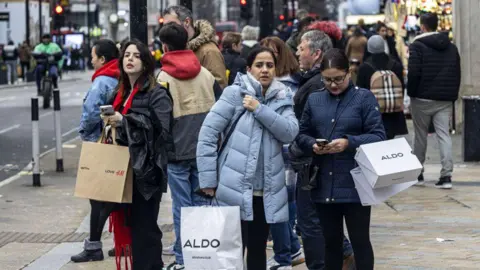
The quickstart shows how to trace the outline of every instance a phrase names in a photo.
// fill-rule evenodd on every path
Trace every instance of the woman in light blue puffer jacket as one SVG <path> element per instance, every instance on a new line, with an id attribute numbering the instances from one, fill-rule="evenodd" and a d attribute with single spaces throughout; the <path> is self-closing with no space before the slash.
<path id="1" fill-rule="evenodd" d="M 288 221 L 289 217 L 285 181 L 284 161 L 282 155 L 282 145 L 293 141 L 298 133 L 298 123 L 293 110 L 292 92 L 283 84 L 275 80 L 276 59 L 273 50 L 264 47 L 253 50 L 247 60 L 247 75 L 238 75 L 234 84 L 225 89 L 219 101 L 215 104 L 206 118 L 201 129 L 197 149 L 197 158 L 200 186 L 205 193 L 215 195 L 220 205 L 229 206 L 239 206 L 241 210 L 243 243 L 248 250 L 247 269 L 265 269 L 266 261 L 266 245 L 270 224 Z M 218 141 L 221 133 L 228 134 L 233 125 L 234 130 L 219 154 L 218 152 Z M 238 124 L 234 125 L 238 118 Z"/>

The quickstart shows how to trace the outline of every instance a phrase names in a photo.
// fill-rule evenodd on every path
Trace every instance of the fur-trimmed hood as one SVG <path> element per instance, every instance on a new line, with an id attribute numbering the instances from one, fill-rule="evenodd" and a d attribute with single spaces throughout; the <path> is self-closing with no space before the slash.
<path id="1" fill-rule="evenodd" d="M 193 51 L 197 51 L 199 48 L 205 44 L 212 42 L 216 45 L 218 44 L 215 40 L 216 33 L 215 30 L 210 22 L 206 20 L 198 20 L 194 22 L 195 35 L 188 43 L 188 49 L 189 49 Z"/>

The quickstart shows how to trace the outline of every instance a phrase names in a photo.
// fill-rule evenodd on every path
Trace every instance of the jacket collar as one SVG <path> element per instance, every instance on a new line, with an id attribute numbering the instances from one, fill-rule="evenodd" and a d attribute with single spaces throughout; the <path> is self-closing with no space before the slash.
<path id="1" fill-rule="evenodd" d="M 210 22 L 209 22 L 205 20 L 197 20 L 194 24 L 195 33 L 196 33 L 194 37 L 188 42 L 188 49 L 193 50 L 191 51 L 196 51 L 202 46 L 208 43 L 212 42 L 216 44 L 215 37 L 216 34 L 214 29 Z"/>
<path id="2" fill-rule="evenodd" d="M 415 37 L 413 41 L 416 41 L 422 38 L 433 35 L 438 34 L 438 32 L 426 32 L 424 33 L 423 33 Z"/>
<path id="3" fill-rule="evenodd" d="M 239 85 L 241 89 L 242 94 L 251 95 L 256 97 L 262 100 L 268 101 L 274 99 L 283 100 L 292 104 L 293 93 L 290 89 L 276 79 L 273 80 L 270 86 L 267 90 L 265 97 L 263 97 L 262 92 L 262 87 L 260 83 L 248 72 L 246 75 L 238 73 L 234 84 Z"/>

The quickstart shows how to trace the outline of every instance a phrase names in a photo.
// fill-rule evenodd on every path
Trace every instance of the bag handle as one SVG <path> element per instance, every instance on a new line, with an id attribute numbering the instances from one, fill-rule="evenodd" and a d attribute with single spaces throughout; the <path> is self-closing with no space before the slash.
<path id="1" fill-rule="evenodd" d="M 112 138 L 112 143 L 113 145 L 117 145 L 116 139 L 116 128 L 111 125 L 108 121 L 104 121 L 104 127 L 102 130 L 102 131 L 101 135 L 97 141 L 97 143 L 106 143 L 106 141 L 109 137 Z"/>

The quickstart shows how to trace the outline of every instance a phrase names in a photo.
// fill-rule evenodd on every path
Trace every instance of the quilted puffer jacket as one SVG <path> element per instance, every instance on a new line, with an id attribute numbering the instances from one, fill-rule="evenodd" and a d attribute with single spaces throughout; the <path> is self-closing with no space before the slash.
<path id="1" fill-rule="evenodd" d="M 282 155 L 282 145 L 293 141 L 298 133 L 298 122 L 293 111 L 292 92 L 283 84 L 274 80 L 264 96 L 262 94 L 262 86 L 249 73 L 247 75 L 238 75 L 234 85 L 227 87 L 218 101 L 207 116 L 201 129 L 197 149 L 197 163 L 201 188 L 216 188 L 216 197 L 220 205 L 229 206 L 240 206 L 242 220 L 253 221 L 253 183 L 256 176 L 258 155 L 260 151 L 260 145 L 263 145 L 263 160 L 264 182 L 263 196 L 266 220 L 270 224 L 288 221 L 287 191 L 285 185 L 285 178 L 284 161 Z M 246 94 L 256 97 L 262 104 L 259 111 L 243 113 L 242 99 Z M 220 134 L 228 130 L 240 115 L 242 115 L 221 153 L 217 153 L 217 143 Z"/>

